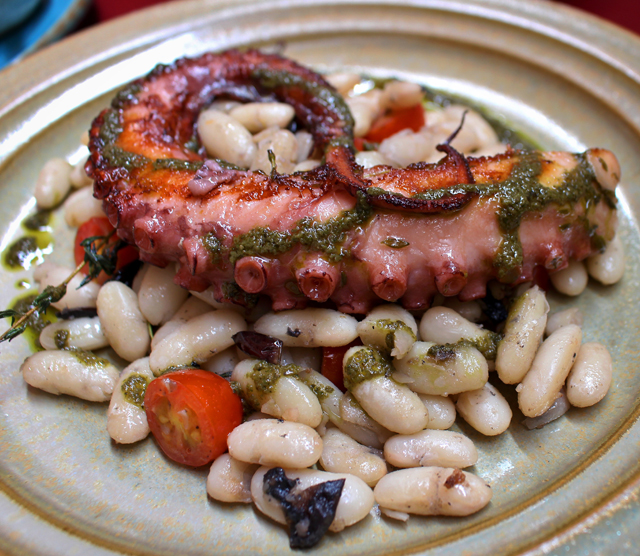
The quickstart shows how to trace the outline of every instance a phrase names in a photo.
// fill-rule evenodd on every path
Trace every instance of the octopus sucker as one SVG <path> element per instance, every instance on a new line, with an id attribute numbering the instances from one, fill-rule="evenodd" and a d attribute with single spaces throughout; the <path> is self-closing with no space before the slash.
<path id="1" fill-rule="evenodd" d="M 489 279 L 514 284 L 532 279 L 537 272 L 554 272 L 598 252 L 616 233 L 615 189 L 621 172 L 614 154 L 603 149 L 589 149 L 585 153 L 510 151 L 491 157 L 463 156 L 446 141 L 437 147 L 444 155 L 438 163 L 421 162 L 402 168 L 380 165 L 365 169 L 356 163 L 353 142 L 353 119 L 343 98 L 317 73 L 283 57 L 254 50 L 233 50 L 163 65 L 119 92 L 110 106 L 94 120 L 90 133 L 88 173 L 94 180 L 94 192 L 123 240 L 138 246 L 142 260 L 162 267 L 177 261 L 176 284 L 200 292 L 210 287 L 218 301 L 251 304 L 259 293 L 271 298 L 273 310 L 303 307 L 309 302 L 333 302 L 342 312 L 361 313 L 384 301 L 396 301 L 412 311 L 427 308 L 436 294 L 468 300 L 484 296 Z M 315 154 L 324 162 L 313 170 L 291 173 L 252 171 L 208 156 L 198 139 L 197 115 L 218 98 L 257 102 L 277 100 L 292 105 L 297 124 L 312 134 Z"/>

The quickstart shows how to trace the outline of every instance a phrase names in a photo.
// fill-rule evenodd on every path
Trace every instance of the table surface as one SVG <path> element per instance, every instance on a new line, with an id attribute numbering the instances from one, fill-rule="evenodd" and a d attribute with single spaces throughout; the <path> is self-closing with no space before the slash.
<path id="1" fill-rule="evenodd" d="M 640 1 L 632 0 L 552 0 L 559 3 L 563 3 L 588 12 L 610 21 L 636 33 L 640 35 Z M 94 5 L 79 28 L 84 28 L 96 23 L 109 20 L 122 15 L 169 0 L 94 0 Z"/>

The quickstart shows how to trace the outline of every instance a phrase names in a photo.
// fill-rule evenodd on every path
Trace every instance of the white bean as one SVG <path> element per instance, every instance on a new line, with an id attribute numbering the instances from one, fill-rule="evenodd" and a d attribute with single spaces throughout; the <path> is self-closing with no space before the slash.
<path id="1" fill-rule="evenodd" d="M 397 359 L 404 357 L 416 340 L 418 329 L 414 317 L 406 310 L 398 305 L 386 304 L 375 307 L 357 326 L 357 333 L 364 344 L 388 352 Z"/>
<path id="2" fill-rule="evenodd" d="M 296 161 L 298 165 L 302 163 L 307 161 L 311 155 L 314 147 L 314 141 L 313 136 L 308 132 L 303 130 L 299 130 L 295 135 L 298 147 Z M 313 161 L 318 163 L 321 161 Z"/>
<path id="3" fill-rule="evenodd" d="M 379 150 L 380 154 L 390 161 L 394 166 L 404 167 L 410 164 L 422 161 L 426 158 L 434 151 L 437 141 L 424 133 L 420 132 L 416 133 L 408 129 L 405 129 L 385 139 L 380 143 Z"/>
<path id="4" fill-rule="evenodd" d="M 379 506 L 380 513 L 386 517 L 400 521 L 407 522 L 410 517 L 409 513 L 404 512 L 400 512 Z"/>
<path id="5" fill-rule="evenodd" d="M 354 137 L 361 137 L 367 134 L 374 120 L 381 114 L 382 110 L 380 102 L 382 93 L 380 90 L 374 89 L 364 94 L 347 98 L 346 102 L 350 110 L 355 122 L 354 129 Z"/>
<path id="6" fill-rule="evenodd" d="M 255 359 L 246 359 L 237 364 L 232 375 L 232 379 L 240 384 L 246 398 L 253 407 L 269 415 L 289 421 L 303 423 L 313 428 L 318 426 L 322 420 L 322 408 L 315 393 L 303 382 L 296 377 L 286 375 L 287 368 L 283 366 L 267 364 Z"/>
<path id="7" fill-rule="evenodd" d="M 586 343 L 581 345 L 575 362 L 567 379 L 566 392 L 570 404 L 576 407 L 589 407 L 600 401 L 607 393 L 612 381 L 612 362 L 611 357 L 606 347 L 598 343 Z"/>
<path id="8" fill-rule="evenodd" d="M 514 301 L 510 309 L 503 333 L 504 335 L 498 346 L 496 361 L 496 369 L 501 380 L 506 384 L 520 383 L 531 366 L 543 335 L 546 326 L 549 307 L 545 294 L 541 289 L 536 286 L 528 290 Z"/>
<path id="9" fill-rule="evenodd" d="M 152 352 L 150 356 L 151 369 L 156 375 L 166 369 L 205 361 L 217 353 L 226 349 L 234 344 L 232 336 L 238 332 L 246 329 L 246 324 L 243 318 L 234 311 L 227 309 L 221 309 L 194 317 L 172 334 L 160 342 Z"/>
<path id="10" fill-rule="evenodd" d="M 98 284 L 92 281 L 79 288 L 84 276 L 82 275 L 75 275 L 69 282 L 67 286 L 67 293 L 58 301 L 50 304 L 58 310 L 85 307 L 96 307 L 97 298 L 100 288 Z M 47 271 L 38 274 L 39 279 L 39 290 L 41 294 L 47 286 L 57 287 L 72 273 L 71 269 L 55 265 L 47 266 Z"/>
<path id="11" fill-rule="evenodd" d="M 333 347 L 346 345 L 357 337 L 357 321 L 354 317 L 330 309 L 308 308 L 300 310 L 287 310 L 276 313 L 269 313 L 258 319 L 254 326 L 255 331 L 280 339 L 286 347 Z"/>
<path id="12" fill-rule="evenodd" d="M 357 153 L 355 157 L 356 163 L 366 169 L 381 165 L 386 166 L 393 166 L 392 162 L 386 158 L 383 154 L 378 151 L 362 151 Z"/>
<path id="13" fill-rule="evenodd" d="M 342 421 L 340 414 L 340 403 L 342 396 L 341 392 L 330 380 L 320 373 L 314 370 L 307 368 L 300 372 L 299 377 L 316 395 L 324 413 L 332 423 L 337 424 Z"/>
<path id="14" fill-rule="evenodd" d="M 339 408 L 341 421 L 335 423 L 340 429 L 360 443 L 376 449 L 381 449 L 385 441 L 394 434 L 372 419 L 350 393 L 346 392 L 342 396 L 339 403 Z"/>
<path id="15" fill-rule="evenodd" d="M 483 435 L 490 436 L 498 435 L 508 429 L 512 416 L 512 411 L 507 401 L 497 389 L 488 382 L 482 389 L 461 393 L 456 401 L 456 409 L 466 422 Z"/>
<path id="16" fill-rule="evenodd" d="M 392 465 L 400 468 L 421 467 L 428 467 L 433 466 L 462 468 L 477 464 L 478 454 L 472 441 L 464 435 L 452 431 L 424 430 L 410 435 L 397 435 L 392 437 L 385 443 L 384 450 L 385 459 Z"/>
<path id="17" fill-rule="evenodd" d="M 579 261 L 571 260 L 567 268 L 554 273 L 550 275 L 550 280 L 557 291 L 568 296 L 576 296 L 581 294 L 587 286 L 588 280 L 588 275 L 584 263 Z"/>
<path id="18" fill-rule="evenodd" d="M 283 349 L 283 364 L 294 364 L 307 369 L 311 369 L 319 372 L 321 369 L 323 353 L 321 348 L 288 347 Z"/>
<path id="19" fill-rule="evenodd" d="M 583 325 L 583 315 L 579 308 L 575 307 L 551 314 L 548 318 L 545 330 L 545 335 L 549 336 L 558 329 L 569 324 L 574 324 L 580 327 Z"/>
<path id="20" fill-rule="evenodd" d="M 93 184 L 93 180 L 87 175 L 85 170 L 86 158 L 82 158 L 73 168 L 70 174 L 70 183 L 73 188 L 79 189 Z"/>
<path id="21" fill-rule="evenodd" d="M 404 383 L 415 392 L 425 394 L 444 396 L 481 388 L 488 381 L 488 365 L 486 360 L 476 348 L 466 345 L 440 346 L 431 342 L 425 342 L 417 341 L 404 359 L 394 362 L 396 371 L 393 375 L 394 380 Z"/>
<path id="22" fill-rule="evenodd" d="M 220 99 L 216 100 L 209 105 L 208 109 L 223 112 L 227 114 L 236 107 L 241 106 L 240 102 L 228 99 Z"/>
<path id="23" fill-rule="evenodd" d="M 236 349 L 232 346 L 216 354 L 200 365 L 202 369 L 221 375 L 232 372 L 237 364 L 240 362 Z"/>
<path id="24" fill-rule="evenodd" d="M 138 305 L 138 298 L 134 291 L 121 282 L 113 281 L 106 283 L 100 290 L 97 301 L 97 310 L 103 331 L 111 346 L 119 356 L 128 361 L 134 361 L 145 356 L 149 350 L 150 340 L 147 323 L 140 311 Z"/>
<path id="25" fill-rule="evenodd" d="M 455 297 L 447 297 L 444 302 L 444 306 L 453 310 L 470 322 L 475 323 L 482 319 L 482 309 L 480 305 L 477 301 L 469 301 L 463 302 Z"/>
<path id="26" fill-rule="evenodd" d="M 519 406 L 523 414 L 528 417 L 537 417 L 549 409 L 554 402 L 571 369 L 577 355 L 580 346 L 582 335 L 581 329 L 575 325 L 569 325 L 557 330 L 544 341 L 537 353 L 530 369 L 517 389 Z"/>
<path id="27" fill-rule="evenodd" d="M 151 342 L 152 351 L 160 341 L 167 337 L 190 319 L 200 315 L 211 311 L 211 306 L 198 298 L 191 296 L 185 301 L 169 320 L 156 331 Z"/>
<path id="28" fill-rule="evenodd" d="M 213 157 L 219 158 L 243 168 L 250 167 L 256 152 L 256 148 L 251 133 L 234 118 L 220 111 L 208 109 L 200 113 L 198 120 L 198 130 L 203 144 L 208 154 Z"/>
<path id="29" fill-rule="evenodd" d="M 387 377 L 391 370 L 390 365 L 384 361 L 374 349 L 361 346 L 351 347 L 345 354 L 343 366 L 344 371 L 345 385 L 367 413 L 372 418 L 390 431 L 406 434 L 410 434 L 426 428 L 428 420 L 428 414 L 425 406 L 417 395 L 405 386 Z"/>
<path id="30" fill-rule="evenodd" d="M 134 292 L 137 294 L 139 293 L 142 282 L 144 276 L 151 266 L 150 264 L 143 264 L 139 271 L 136 274 L 134 278 L 131 286 Z"/>
<path id="31" fill-rule="evenodd" d="M 213 463 L 208 474 L 206 486 L 207 492 L 213 499 L 224 502 L 235 503 L 251 503 L 252 499 L 251 494 L 251 480 L 258 467 L 257 465 L 239 461 L 225 453 L 218 457 Z"/>
<path id="32" fill-rule="evenodd" d="M 102 201 L 96 199 L 93 195 L 93 189 L 88 187 L 83 187 L 69 196 L 64 203 L 64 218 L 66 223 L 72 227 L 78 227 L 92 218 L 97 217 L 105 217 Z"/>
<path id="33" fill-rule="evenodd" d="M 269 150 L 275 155 L 276 171 L 282 174 L 290 174 L 297 162 L 298 146 L 296 138 L 292 132 L 282 129 L 277 129 L 258 142 L 256 154 L 251 165 L 251 170 L 254 171 L 260 170 L 268 174 L 272 171 L 272 165 L 269 156 Z"/>
<path id="34" fill-rule="evenodd" d="M 187 290 L 174 283 L 175 270 L 171 265 L 164 268 L 151 266 L 145 274 L 142 281 L 138 295 L 138 301 L 140 310 L 149 323 L 153 325 L 163 324 L 170 319 L 186 300 L 189 294 Z"/>
<path id="35" fill-rule="evenodd" d="M 70 181 L 70 176 L 72 169 L 68 162 L 60 158 L 53 158 L 46 162 L 39 174 L 37 178 L 34 193 L 38 207 L 42 209 L 49 209 L 55 207 L 62 201 L 69 191 L 71 186 Z"/>
<path id="36" fill-rule="evenodd" d="M 398 81 L 388 81 L 384 86 L 381 101 L 382 106 L 386 109 L 394 110 L 408 108 L 417 104 L 421 103 L 424 96 L 424 92 L 419 84 L 410 82 Z"/>
<path id="37" fill-rule="evenodd" d="M 310 159 L 305 161 L 298 163 L 292 169 L 291 173 L 300 172 L 306 172 L 315 168 L 321 164 L 321 161 L 317 160 L 312 160 Z"/>
<path id="38" fill-rule="evenodd" d="M 448 397 L 424 394 L 419 394 L 419 398 L 421 399 L 428 411 L 429 420 L 426 428 L 431 429 L 444 430 L 448 429 L 454 424 L 456 416 L 456 411 L 454 402 Z"/>
<path id="39" fill-rule="evenodd" d="M 295 114 L 294 108 L 290 104 L 275 102 L 254 102 L 236 106 L 228 114 L 237 120 L 248 130 L 252 133 L 256 133 L 273 126 L 280 128 L 286 128 L 292 120 Z"/>
<path id="40" fill-rule="evenodd" d="M 318 461 L 322 453 L 323 442 L 318 433 L 312 428 L 301 423 L 268 419 L 261 419 L 246 422 L 238 426 L 229 434 L 228 439 L 229 454 L 234 458 L 244 462 L 270 466 L 276 466 L 292 468 L 303 468 L 312 466 Z"/>
<path id="41" fill-rule="evenodd" d="M 53 394 L 66 394 L 90 401 L 102 402 L 110 399 L 112 393 L 120 371 L 105 359 L 96 356 L 89 352 L 78 350 L 52 351 L 38 352 L 28 357 L 20 367 L 25 382 L 32 386 Z"/>
<path id="42" fill-rule="evenodd" d="M 492 496 L 491 488 L 481 479 L 473 474 L 450 468 L 432 467 L 404 469 L 386 475 L 379 481 L 374 490 L 375 501 L 382 507 L 397 511 L 420 515 L 434 515 L 465 516 L 477 512 L 488 504 Z"/>
<path id="43" fill-rule="evenodd" d="M 473 155 L 475 158 L 484 157 L 491 157 L 500 154 L 504 153 L 508 150 L 508 145 L 500 142 L 496 142 L 488 144 L 473 151 Z"/>
<path id="44" fill-rule="evenodd" d="M 150 431 L 145 411 L 143 407 L 144 393 L 148 384 L 154 377 L 150 369 L 148 356 L 132 363 L 122 371 L 114 389 L 107 414 L 107 429 L 110 436 L 115 442 L 122 444 L 129 444 L 137 442 L 147 437 Z"/>
<path id="45" fill-rule="evenodd" d="M 50 273 L 59 266 L 47 260 L 35 267 L 33 273 L 33 280 L 39 283 L 46 279 L 49 273 Z"/>
<path id="46" fill-rule="evenodd" d="M 610 285 L 616 283 L 621 279 L 625 269 L 625 258 L 623 244 L 618 234 L 607 244 L 604 253 L 594 255 L 588 258 L 586 262 L 589 275 L 600 282 L 605 285 Z"/>
<path id="47" fill-rule="evenodd" d="M 360 75 L 355 73 L 343 73 L 339 72 L 337 73 L 333 73 L 325 76 L 325 79 L 343 96 L 350 92 L 361 80 Z"/>
<path id="48" fill-rule="evenodd" d="M 290 479 L 298 479 L 295 490 L 303 490 L 320 483 L 341 479 L 345 479 L 345 481 L 335 515 L 329 529 L 334 532 L 342 531 L 346 527 L 354 524 L 365 518 L 374 506 L 374 496 L 372 490 L 364 481 L 352 475 L 341 473 L 333 473 L 304 469 L 286 469 L 285 474 Z M 269 469 L 263 466 L 254 474 L 251 484 L 251 492 L 254 502 L 260 511 L 278 523 L 286 524 L 285 517 L 280 503 L 271 497 L 266 495 L 264 491 L 264 476 Z"/>
<path id="49" fill-rule="evenodd" d="M 41 345 L 48 350 L 69 348 L 73 348 L 87 350 L 94 350 L 106 347 L 110 344 L 104 334 L 98 317 L 83 317 L 69 320 L 60 320 L 45 327 L 42 331 L 39 338 Z"/>
<path id="50" fill-rule="evenodd" d="M 337 473 L 348 473 L 360 478 L 368 485 L 372 487 L 387 473 L 387 466 L 379 451 L 370 448 L 359 443 L 346 434 L 335 428 L 330 428 L 323 437 L 323 451 L 319 461 L 325 471 Z"/>
<path id="51" fill-rule="evenodd" d="M 420 323 L 420 335 L 422 340 L 442 345 L 447 344 L 454 344 L 462 340 L 467 340 L 473 343 L 482 354 L 489 359 L 495 359 L 498 339 L 498 335 L 466 319 L 452 309 L 442 306 L 429 309 L 423 316 Z"/>
<path id="52" fill-rule="evenodd" d="M 437 142 L 441 142 L 451 135 L 460 124 L 464 113 L 466 113 L 463 127 L 451 143 L 454 148 L 466 154 L 500 142 L 492 127 L 481 115 L 465 106 L 459 105 L 451 105 L 441 110 L 429 112 L 427 119 L 427 129 L 437 138 Z"/>
<path id="53" fill-rule="evenodd" d="M 215 298 L 215 293 L 213 288 L 209 288 L 201 292 L 192 291 L 188 292 L 193 296 L 201 300 L 216 309 L 226 309 L 233 310 L 238 313 L 242 315 L 246 314 L 245 308 L 239 305 L 231 304 L 217 301 Z M 260 305 L 260 302 L 257 303 Z"/>

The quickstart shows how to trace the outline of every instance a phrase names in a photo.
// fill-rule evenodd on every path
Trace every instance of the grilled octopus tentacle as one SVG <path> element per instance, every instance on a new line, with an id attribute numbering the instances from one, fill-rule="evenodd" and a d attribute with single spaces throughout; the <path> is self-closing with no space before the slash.
<path id="1" fill-rule="evenodd" d="M 582 259 L 601 248 L 616 233 L 615 191 L 620 169 L 612 153 L 596 148 L 582 154 L 511 151 L 494 157 L 465 158 L 446 142 L 438 147 L 445 155 L 438 164 L 419 163 L 400 169 L 383 166 L 365 169 L 355 163 L 352 145 L 352 118 L 342 98 L 317 74 L 285 58 L 252 50 L 209 54 L 160 67 L 123 90 L 94 121 L 90 133 L 90 157 L 86 169 L 95 181 L 95 196 L 104 200 L 105 211 L 123 239 L 138 246 L 144 261 L 163 266 L 175 260 L 180 265 L 175 282 L 195 291 L 211 287 L 217 299 L 250 304 L 258 293 L 270 296 L 274 310 L 305 306 L 308 300 L 323 302 L 330 299 L 344 312 L 362 313 L 381 300 L 396 301 L 411 309 L 425 308 L 436 293 L 470 300 L 484 295 L 487 281 L 493 278 L 512 283 L 529 280 L 540 266 L 551 272 L 566 267 L 570 258 Z M 246 101 L 279 100 L 293 105 L 298 122 L 312 133 L 317 153 L 324 153 L 325 163 L 311 171 L 288 175 L 247 171 L 207 157 L 197 138 L 196 122 L 199 112 L 220 96 Z"/>

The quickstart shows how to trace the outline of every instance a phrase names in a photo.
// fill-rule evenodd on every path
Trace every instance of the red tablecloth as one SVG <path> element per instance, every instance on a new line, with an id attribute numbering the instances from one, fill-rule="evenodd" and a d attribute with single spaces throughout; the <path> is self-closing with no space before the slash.
<path id="1" fill-rule="evenodd" d="M 559 2 L 567 4 L 594 14 L 640 34 L 640 0 L 555 0 Z M 82 26 L 87 26 L 93 23 L 105 21 L 167 0 L 94 0 L 94 7 Z"/>

